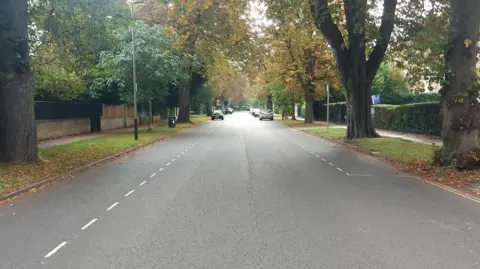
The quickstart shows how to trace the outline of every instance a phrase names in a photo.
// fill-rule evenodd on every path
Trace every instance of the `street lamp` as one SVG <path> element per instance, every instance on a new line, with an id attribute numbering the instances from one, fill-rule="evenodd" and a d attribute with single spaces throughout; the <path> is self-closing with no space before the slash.
<path id="1" fill-rule="evenodd" d="M 132 54 L 133 76 L 133 80 L 134 102 L 134 139 L 138 141 L 138 124 L 137 103 L 136 94 L 137 92 L 136 69 L 135 52 L 135 45 L 134 41 L 135 39 L 134 30 L 135 28 L 133 24 L 132 27 Z M 134 4 L 141 3 L 143 3 L 143 0 L 127 0 L 127 3 L 131 5 L 131 14 L 132 22 L 134 19 Z"/>

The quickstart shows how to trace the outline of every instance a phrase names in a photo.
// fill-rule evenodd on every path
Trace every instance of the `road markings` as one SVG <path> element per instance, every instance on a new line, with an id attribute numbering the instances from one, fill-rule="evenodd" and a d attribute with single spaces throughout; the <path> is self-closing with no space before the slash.
<path id="1" fill-rule="evenodd" d="M 119 202 L 115 202 L 115 203 L 111 205 L 111 206 L 106 209 L 108 211 L 112 210 L 113 208 L 119 204 Z"/>
<path id="2" fill-rule="evenodd" d="M 168 166 L 171 164 L 171 163 L 170 162 L 165 165 Z"/>
<path id="3" fill-rule="evenodd" d="M 359 174 L 352 174 L 346 173 L 347 176 L 351 176 L 362 177 L 370 177 L 373 175 Z"/>
<path id="4" fill-rule="evenodd" d="M 176 160 L 177 159 L 172 159 L 172 162 L 175 162 Z"/>
<path id="5" fill-rule="evenodd" d="M 177 158 L 180 158 L 181 156 L 182 155 L 178 155 Z"/>
<path id="6" fill-rule="evenodd" d="M 320 156 L 316 154 L 315 156 L 318 158 L 320 158 Z"/>
<path id="7" fill-rule="evenodd" d="M 185 152 L 188 152 L 189 149 L 186 149 Z"/>
<path id="8" fill-rule="evenodd" d="M 161 171 L 165 168 L 161 168 L 157 171 Z"/>
<path id="9" fill-rule="evenodd" d="M 125 197 L 126 197 L 133 193 L 135 190 L 132 190 L 126 194 L 125 193 Z"/>
<path id="10" fill-rule="evenodd" d="M 323 158 L 320 159 L 325 162 L 327 161 L 327 160 Z"/>
<path id="11" fill-rule="evenodd" d="M 342 169 L 337 167 L 336 169 L 342 172 L 344 171 Z"/>
<path id="12" fill-rule="evenodd" d="M 65 241 L 61 243 L 61 244 L 54 248 L 54 249 L 44 256 L 44 258 L 48 258 L 54 254 L 61 248 L 65 246 L 68 242 L 69 241 Z"/>
<path id="13" fill-rule="evenodd" d="M 140 183 L 139 186 L 143 186 L 146 182 L 147 181 L 144 181 Z"/>
<path id="14" fill-rule="evenodd" d="M 185 153 L 185 151 L 180 154 L 184 155 Z"/>
<path id="15" fill-rule="evenodd" d="M 329 163 L 329 165 L 334 166 L 334 164 L 333 163 Z"/>
<path id="16" fill-rule="evenodd" d="M 94 218 L 96 219 L 92 219 L 91 221 L 81 228 L 81 230 L 85 230 L 86 229 L 91 225 L 97 221 L 99 219 Z"/>
<path id="17" fill-rule="evenodd" d="M 156 174 L 156 173 L 154 173 L 149 177 L 152 178 L 157 175 Z"/>

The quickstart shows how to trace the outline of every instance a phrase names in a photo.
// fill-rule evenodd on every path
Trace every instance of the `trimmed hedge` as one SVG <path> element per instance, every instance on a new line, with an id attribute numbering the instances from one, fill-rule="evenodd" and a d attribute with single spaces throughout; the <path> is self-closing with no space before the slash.
<path id="1" fill-rule="evenodd" d="M 344 102 L 340 102 L 336 103 L 330 103 L 329 119 L 331 122 L 338 123 L 346 123 L 346 121 L 345 117 L 347 114 L 347 110 L 346 103 Z M 318 104 L 314 109 L 315 111 L 314 115 L 315 113 L 316 120 L 322 121 L 326 121 L 327 119 L 327 105 L 323 104 Z"/>
<path id="2" fill-rule="evenodd" d="M 431 103 L 421 103 L 401 105 L 382 105 L 374 106 L 373 124 L 375 128 L 389 130 L 411 133 L 428 134 L 437 136 L 441 136 L 442 122 L 441 107 L 440 103 L 433 102 Z"/>

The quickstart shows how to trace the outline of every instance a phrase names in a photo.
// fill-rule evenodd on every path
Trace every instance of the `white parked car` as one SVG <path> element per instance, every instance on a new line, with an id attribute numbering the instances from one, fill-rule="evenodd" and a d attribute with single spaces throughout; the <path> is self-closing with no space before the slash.
<path id="1" fill-rule="evenodd" d="M 263 111 L 262 109 L 258 116 L 260 121 L 264 119 L 267 119 L 274 120 L 274 116 L 272 111 L 268 109 L 264 109 Z"/>

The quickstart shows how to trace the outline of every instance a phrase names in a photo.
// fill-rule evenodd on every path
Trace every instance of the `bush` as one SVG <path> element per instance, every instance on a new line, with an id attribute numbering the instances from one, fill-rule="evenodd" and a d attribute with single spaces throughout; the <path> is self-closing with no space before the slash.
<path id="1" fill-rule="evenodd" d="M 330 103 L 329 119 L 331 122 L 340 123 L 346 123 L 346 121 L 345 117 L 347 114 L 347 110 L 346 103 L 344 102 L 341 102 L 337 103 Z M 327 119 L 326 115 L 327 113 L 327 105 L 323 104 L 318 104 L 314 109 L 314 113 L 316 117 L 316 120 L 322 121 L 326 121 Z"/>
<path id="2" fill-rule="evenodd" d="M 384 105 L 374 106 L 373 124 L 375 128 L 411 133 L 429 134 L 432 135 L 441 136 L 442 122 L 441 107 L 439 103 L 415 103 L 417 104 L 397 105 L 399 106 L 391 105 Z"/>

